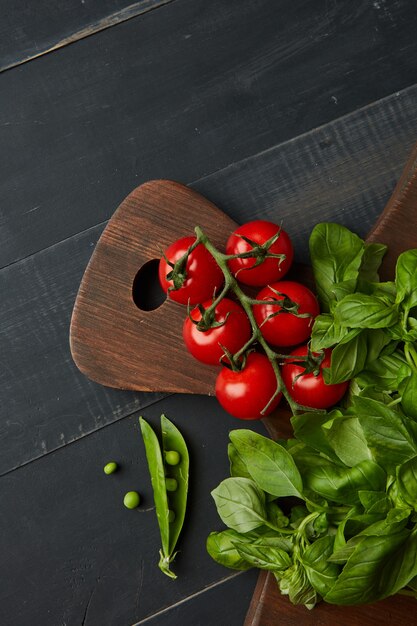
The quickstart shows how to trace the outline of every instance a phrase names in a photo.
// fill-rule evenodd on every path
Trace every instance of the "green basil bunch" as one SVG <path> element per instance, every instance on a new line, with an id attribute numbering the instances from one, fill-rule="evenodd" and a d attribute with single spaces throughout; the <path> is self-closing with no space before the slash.
<path id="1" fill-rule="evenodd" d="M 317 317 L 312 332 L 311 346 L 313 351 L 332 347 L 331 367 L 325 371 L 326 382 L 334 383 L 350 380 L 350 390 L 342 406 L 327 412 L 312 411 L 291 417 L 295 438 L 276 442 L 248 430 L 231 431 L 228 451 L 231 473 L 212 493 L 219 515 L 229 529 L 209 534 L 207 542 L 208 553 L 220 564 L 236 569 L 260 568 L 272 571 L 281 590 L 293 602 L 311 608 L 320 600 L 335 604 L 349 605 L 373 602 L 401 591 L 417 596 L 417 350 L 417 249 L 399 255 L 394 281 L 380 282 L 377 273 L 387 246 L 368 244 L 342 226 L 326 223 L 315 226 L 310 239 L 311 260 L 323 313 Z"/>
<path id="2" fill-rule="evenodd" d="M 355 383 L 352 387 L 374 397 L 376 393 L 388 403 L 400 393 L 407 414 L 417 417 L 417 354 L 415 346 L 417 335 L 417 250 L 406 251 L 397 258 L 395 281 L 380 282 L 377 272 L 386 249 L 385 245 L 374 243 L 368 244 L 344 227 L 334 223 L 321 223 L 314 228 L 310 237 L 310 253 L 317 290 L 323 313 L 316 318 L 312 331 L 311 348 L 315 351 L 332 347 L 331 367 L 325 371 L 326 383 L 335 383 L 354 379 Z"/>
<path id="3" fill-rule="evenodd" d="M 233 569 L 243 570 L 253 567 L 272 571 L 282 593 L 289 595 L 291 602 L 311 608 L 322 599 L 329 603 L 346 605 L 368 603 L 384 598 L 406 588 L 415 595 L 417 584 L 417 424 L 377 400 L 359 398 L 349 411 L 336 410 L 326 414 L 305 414 L 292 418 L 295 438 L 280 444 L 249 430 L 235 430 L 230 433 L 229 455 L 232 473 L 212 493 L 220 517 L 229 529 L 209 534 L 207 541 L 208 553 L 219 563 Z"/>

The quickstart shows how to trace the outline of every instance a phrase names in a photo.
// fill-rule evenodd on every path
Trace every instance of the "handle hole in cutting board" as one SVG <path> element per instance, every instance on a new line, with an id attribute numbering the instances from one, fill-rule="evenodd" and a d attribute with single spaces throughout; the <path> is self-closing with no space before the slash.
<path id="1" fill-rule="evenodd" d="M 132 295 L 134 303 L 140 310 L 147 311 L 151 311 L 160 307 L 166 301 L 166 294 L 163 290 L 160 284 L 158 275 L 159 259 L 152 259 L 143 265 L 138 271 L 133 282 L 132 289 Z"/>

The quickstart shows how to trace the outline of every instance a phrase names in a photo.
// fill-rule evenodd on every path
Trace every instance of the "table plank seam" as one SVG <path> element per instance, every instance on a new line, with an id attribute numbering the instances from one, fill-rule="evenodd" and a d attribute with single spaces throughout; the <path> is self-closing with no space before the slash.
<path id="1" fill-rule="evenodd" d="M 201 595 L 208 591 L 209 591 L 246 573 L 245 571 L 240 571 L 228 576 L 223 578 L 215 582 L 208 585 L 202 589 L 187 596 L 179 601 L 156 612 L 146 617 L 138 622 L 136 622 L 131 626 L 141 626 L 149 622 L 153 619 L 168 612 Z"/>
<path id="2" fill-rule="evenodd" d="M 51 46 L 37 53 L 21 59 L 16 62 L 0 66 L 0 74 L 13 69 L 61 49 L 76 42 L 128 21 L 172 3 L 179 0 L 139 0 L 131 5 L 102 18 L 86 27 L 74 32 Z"/>
<path id="3" fill-rule="evenodd" d="M 226 166 L 205 175 L 189 185 L 193 185 L 203 182 L 220 173 L 225 173 L 230 168 L 239 167 L 253 160 L 269 154 L 275 150 L 280 149 L 297 141 L 320 133 L 325 129 L 345 122 L 356 115 L 372 110 L 374 107 L 383 106 L 384 102 L 407 95 L 410 92 L 417 88 L 417 82 L 397 91 L 393 92 L 364 106 L 344 114 L 339 117 L 318 126 L 277 144 L 271 145 L 270 147 L 231 163 Z"/>
<path id="4" fill-rule="evenodd" d="M 136 414 L 139 414 L 162 401 L 164 401 L 168 398 L 176 394 L 171 393 L 161 394 L 157 398 L 130 412 L 93 430 L 84 433 L 80 436 L 71 440 L 39 454 L 31 459 L 13 467 L 2 473 L 0 473 L 0 479 L 22 468 L 26 467 L 32 463 L 45 458 L 78 442 L 87 438 L 104 429 L 113 425 L 117 422 L 121 422 L 130 418 Z"/>
<path id="5" fill-rule="evenodd" d="M 326 128 L 331 128 L 375 107 L 380 106 L 391 99 L 396 98 L 406 97 L 408 93 L 417 90 L 417 83 L 416 83 L 375 101 L 314 128 L 293 137 L 282 142 L 272 145 L 265 149 L 238 160 L 230 163 L 224 167 L 219 168 L 195 180 L 184 184 L 192 188 L 220 174 L 226 173 L 230 169 L 239 167 L 251 161 L 271 153 L 275 150 L 280 150 L 286 146 L 303 139 L 320 133 Z M 110 220 L 106 219 L 70 235 L 15 261 L 0 267 L 0 272 L 14 266 L 33 258 L 37 255 L 50 250 L 76 237 L 81 236 L 101 226 L 105 226 Z"/>

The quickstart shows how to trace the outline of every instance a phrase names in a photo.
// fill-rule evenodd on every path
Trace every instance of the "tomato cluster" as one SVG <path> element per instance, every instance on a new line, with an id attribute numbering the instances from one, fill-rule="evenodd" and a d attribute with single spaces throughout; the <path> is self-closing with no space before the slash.
<path id="1" fill-rule="evenodd" d="M 234 416 L 243 419 L 258 419 L 272 412 L 281 400 L 282 394 L 278 388 L 277 363 L 263 352 L 254 350 L 260 333 L 269 347 L 286 349 L 299 346 L 283 359 L 280 369 L 281 376 L 290 397 L 299 404 L 313 408 L 326 408 L 336 403 L 345 394 L 347 383 L 326 386 L 323 379 L 322 369 L 329 366 L 330 356 L 328 352 L 315 361 L 317 367 L 309 369 L 305 364 L 311 361 L 307 343 L 315 317 L 320 313 L 316 297 L 306 286 L 291 280 L 283 280 L 293 262 L 293 246 L 289 236 L 280 226 L 264 220 L 255 220 L 239 227 L 230 236 L 226 245 L 226 254 L 219 253 L 228 269 L 224 271 L 206 246 L 194 237 L 183 237 L 169 246 L 160 262 L 159 275 L 161 285 L 171 299 L 188 306 L 188 314 L 183 327 L 183 337 L 187 350 L 202 363 L 221 366 L 215 385 L 216 397 L 225 410 Z M 246 297 L 247 307 L 225 295 L 224 282 L 229 272 L 239 284 L 261 288 L 253 298 Z"/>

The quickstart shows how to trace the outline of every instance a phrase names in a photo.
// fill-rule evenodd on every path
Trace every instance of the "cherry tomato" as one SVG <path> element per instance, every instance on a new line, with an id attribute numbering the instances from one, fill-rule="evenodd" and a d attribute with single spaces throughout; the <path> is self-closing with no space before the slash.
<path id="1" fill-rule="evenodd" d="M 344 395 L 348 387 L 348 381 L 332 385 L 328 385 L 324 382 L 322 370 L 330 366 L 331 358 L 331 350 L 327 349 L 323 360 L 320 365 L 320 371 L 316 377 L 313 373 L 303 374 L 304 370 L 303 364 L 296 364 L 286 363 L 282 366 L 281 370 L 283 381 L 291 397 L 299 404 L 308 407 L 319 409 L 325 409 L 330 407 L 337 403 Z M 305 345 L 297 348 L 290 353 L 294 356 L 306 356 L 309 348 Z"/>
<path id="2" fill-rule="evenodd" d="M 195 304 L 200 303 L 212 297 L 215 290 L 220 288 L 224 281 L 223 273 L 212 256 L 206 249 L 203 244 L 199 244 L 189 255 L 185 267 L 185 279 L 182 286 L 176 290 L 169 290 L 173 285 L 172 280 L 167 280 L 166 276 L 171 272 L 172 268 L 163 256 L 159 264 L 159 279 L 162 287 L 172 300 L 184 304 Z M 181 258 L 195 241 L 195 237 L 183 237 L 169 246 L 165 252 L 165 257 L 173 264 Z"/>
<path id="3" fill-rule="evenodd" d="M 188 350 L 195 358 L 204 363 L 214 365 L 220 365 L 220 359 L 224 353 L 223 346 L 232 354 L 236 353 L 249 339 L 252 333 L 249 319 L 241 306 L 228 298 L 223 298 L 215 308 L 213 321 L 222 323 L 222 325 L 206 330 L 199 330 L 197 326 L 189 317 L 185 320 L 183 328 L 183 336 L 185 344 Z M 202 315 L 198 307 L 191 311 L 191 318 L 198 322 L 202 319 Z M 201 305 L 206 309 L 212 304 L 212 300 L 208 300 Z"/>
<path id="4" fill-rule="evenodd" d="M 264 338 L 271 344 L 275 346 L 293 346 L 305 342 L 310 335 L 314 319 L 319 313 L 319 307 L 316 297 L 307 287 L 299 283 L 291 281 L 280 281 L 264 288 L 257 294 L 256 299 L 269 301 L 277 299 L 277 304 L 253 305 L 254 316 Z M 293 304 L 298 305 L 297 314 L 309 314 L 309 317 L 298 317 L 292 312 L 282 312 Z M 277 295 L 276 291 L 285 295 Z M 268 317 L 281 311 L 272 317 Z"/>
<path id="5" fill-rule="evenodd" d="M 291 265 L 293 258 L 293 247 L 288 234 L 277 225 L 264 220 L 255 220 L 238 227 L 229 238 L 226 247 L 226 253 L 232 255 L 244 253 L 253 250 L 253 246 L 242 238 L 243 236 L 257 244 L 263 244 L 279 232 L 279 237 L 269 248 L 270 253 L 285 255 L 285 259 L 280 261 L 280 258 L 266 258 L 255 268 L 256 258 L 243 258 L 233 259 L 229 261 L 230 270 L 239 281 L 247 285 L 258 286 L 265 286 L 284 277 Z"/>
<path id="6" fill-rule="evenodd" d="M 271 363 L 265 355 L 253 352 L 248 355 L 245 366 L 241 371 L 234 371 L 224 366 L 217 377 L 215 388 L 217 399 L 224 409 L 233 416 L 242 419 L 259 419 L 273 411 L 280 401 L 282 394 L 278 394 L 265 412 L 263 410 L 276 391 L 277 381 Z"/>

